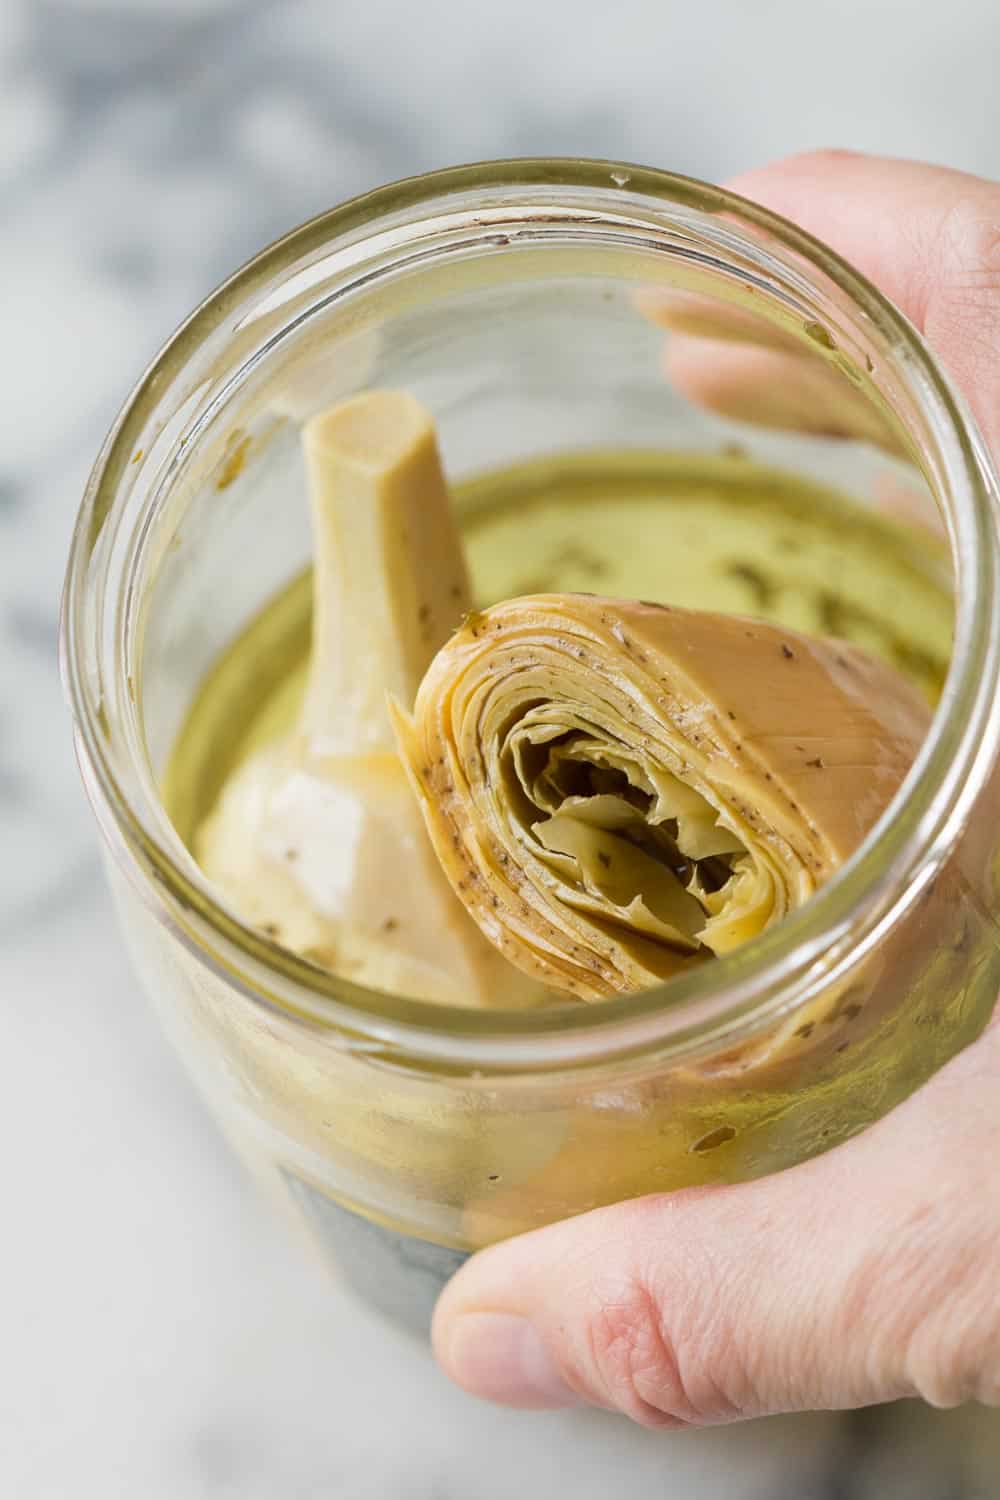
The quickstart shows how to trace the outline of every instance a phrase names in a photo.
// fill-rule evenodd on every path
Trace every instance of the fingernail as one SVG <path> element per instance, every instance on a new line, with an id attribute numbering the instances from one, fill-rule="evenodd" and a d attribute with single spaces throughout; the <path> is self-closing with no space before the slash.
<path id="1" fill-rule="evenodd" d="M 523 1317 L 497 1313 L 467 1313 L 459 1317 L 447 1343 L 445 1363 L 448 1372 L 457 1383 L 476 1396 L 515 1407 L 543 1409 L 561 1408 L 580 1404 L 581 1399 L 566 1385 L 533 1325 Z"/>

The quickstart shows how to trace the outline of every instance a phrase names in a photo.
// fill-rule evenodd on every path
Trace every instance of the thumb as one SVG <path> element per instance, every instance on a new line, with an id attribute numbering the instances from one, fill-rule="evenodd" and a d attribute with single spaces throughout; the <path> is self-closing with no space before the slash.
<path id="1" fill-rule="evenodd" d="M 622 1412 L 648 1426 L 708 1425 L 781 1411 L 854 1407 L 917 1394 L 938 1405 L 1000 1398 L 1000 1312 L 994 1292 L 997 1225 L 1000 1205 L 993 1163 L 1000 1143 L 1000 1113 L 994 1103 L 999 1062 L 996 1028 L 879 1126 L 829 1155 L 766 1180 L 642 1199 L 589 1213 L 491 1248 L 474 1257 L 443 1293 L 433 1323 L 436 1353 L 447 1374 L 473 1393 L 515 1407 L 553 1407 L 585 1402 Z"/>

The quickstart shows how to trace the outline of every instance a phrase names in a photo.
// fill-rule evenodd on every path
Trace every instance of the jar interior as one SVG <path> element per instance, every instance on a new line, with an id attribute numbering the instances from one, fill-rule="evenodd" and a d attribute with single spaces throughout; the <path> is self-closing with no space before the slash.
<path id="1" fill-rule="evenodd" d="M 774 585 L 739 548 L 784 506 L 786 555 L 776 586 L 790 598 L 803 565 L 792 543 L 820 528 L 855 540 L 854 557 L 892 555 L 883 602 L 890 606 L 904 574 L 912 583 L 917 638 L 908 643 L 932 698 L 948 663 L 951 564 L 931 490 L 912 456 L 920 444 L 912 412 L 877 332 L 836 295 L 793 276 L 749 272 L 742 256 L 699 243 L 690 225 L 649 245 L 613 246 L 599 229 L 519 242 L 516 231 L 462 248 L 450 242 L 364 278 L 314 263 L 306 292 L 221 331 L 212 358 L 177 399 L 177 425 L 196 413 L 182 444 L 169 424 L 136 459 L 147 519 L 136 544 L 123 634 L 151 779 L 164 793 L 175 832 L 186 845 L 232 764 L 289 719 L 308 650 L 311 537 L 299 432 L 308 417 L 358 390 L 381 387 L 410 391 L 433 412 L 481 603 L 538 586 L 636 595 L 744 613 L 774 613 L 761 593 Z M 835 600 L 852 566 L 850 548 L 831 546 L 809 564 Z M 598 529 L 605 553 L 613 535 L 623 564 L 612 580 L 586 571 L 587 542 Z M 708 392 L 682 372 L 692 354 L 720 372 Z M 722 535 L 725 565 L 701 591 L 688 589 L 700 561 L 718 563 Z M 872 623 L 840 613 L 827 632 L 864 638 Z M 242 668 L 230 672 L 231 698 L 218 686 L 242 639 Z M 248 726 L 239 744 L 221 747 L 234 722 Z M 205 710 L 193 740 L 184 728 L 198 703 Z M 669 567 L 683 530 L 686 563 Z M 932 621 L 934 662 L 919 634 Z"/>

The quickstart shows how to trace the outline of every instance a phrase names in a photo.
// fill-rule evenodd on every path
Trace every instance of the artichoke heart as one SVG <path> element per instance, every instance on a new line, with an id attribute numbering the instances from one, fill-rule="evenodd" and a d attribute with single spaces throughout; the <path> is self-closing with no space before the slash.
<path id="1" fill-rule="evenodd" d="M 899 673 L 845 642 L 809 637 L 752 619 L 586 595 L 537 595 L 508 601 L 470 618 L 434 658 L 418 692 L 412 716 L 395 708 L 396 733 L 437 855 L 454 888 L 487 937 L 520 969 L 571 996 L 585 1000 L 641 989 L 742 944 L 805 902 L 855 850 L 899 788 L 927 728 L 930 710 Z"/>

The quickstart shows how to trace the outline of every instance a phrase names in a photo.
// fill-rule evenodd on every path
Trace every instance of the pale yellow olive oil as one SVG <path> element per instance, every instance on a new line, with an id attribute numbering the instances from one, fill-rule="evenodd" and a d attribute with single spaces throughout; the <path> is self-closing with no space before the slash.
<path id="1" fill-rule="evenodd" d="M 742 1046 L 657 1069 L 588 1103 L 569 1076 L 546 1085 L 544 1111 L 526 1082 L 487 1123 L 456 1088 L 422 1111 L 414 1081 L 387 1071 L 369 1099 L 350 1059 L 304 1032 L 294 1047 L 276 1047 L 250 1007 L 227 1018 L 254 1070 L 255 1088 L 284 1145 L 266 1145 L 347 1277 L 373 1263 L 402 1304 L 433 1302 L 397 1264 L 399 1235 L 412 1261 L 412 1236 L 436 1242 L 419 1253 L 445 1257 L 430 1277 L 434 1290 L 469 1249 L 582 1209 L 647 1191 L 752 1177 L 804 1158 L 850 1135 L 898 1101 L 979 1030 L 996 991 L 977 984 L 967 950 L 983 937 L 972 924 L 953 934 L 963 910 L 943 884 L 926 915 L 926 941 L 874 961 L 823 995 L 819 1013 L 783 1019 L 780 1043 Z M 453 486 L 478 606 L 537 591 L 582 591 L 753 615 L 815 633 L 849 638 L 900 668 L 935 702 L 949 660 L 952 612 L 947 549 L 930 528 L 889 518 L 830 489 L 732 455 L 599 451 L 557 456 L 479 475 Z M 211 670 L 191 706 L 166 774 L 164 796 L 180 834 L 191 843 L 226 781 L 247 756 L 282 736 L 295 721 L 304 686 L 310 638 L 311 578 L 307 570 L 267 604 Z M 335 1175 L 317 1177 L 325 1160 L 351 1162 L 367 1183 L 364 1205 Z M 311 1167 L 287 1165 L 294 1144 Z"/>
<path id="2" fill-rule="evenodd" d="M 953 616 L 947 550 L 928 528 L 902 525 L 827 488 L 735 456 L 604 450 L 557 456 L 485 473 L 453 487 L 478 606 L 530 592 L 581 591 L 753 615 L 809 632 L 850 639 L 900 668 L 935 702 L 947 667 Z M 310 636 L 311 576 L 307 569 L 265 607 L 223 655 L 197 694 L 168 766 L 164 789 L 167 807 L 181 835 L 189 843 L 227 778 L 249 754 L 281 736 L 295 720 L 304 686 Z"/>

